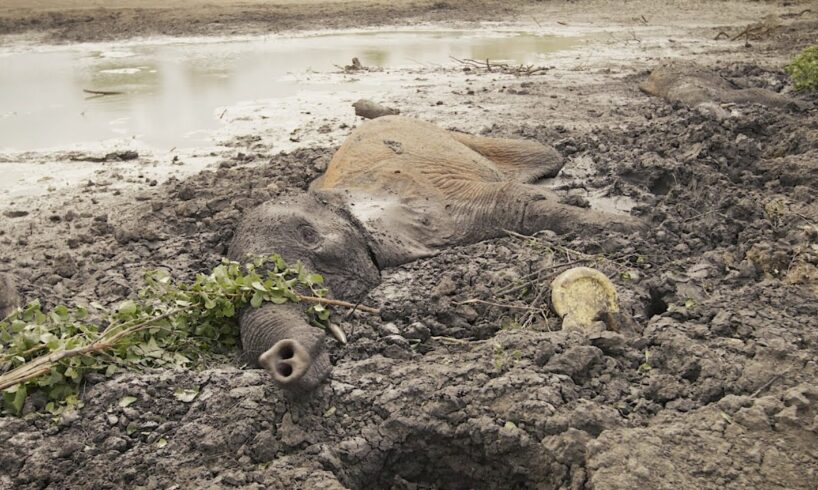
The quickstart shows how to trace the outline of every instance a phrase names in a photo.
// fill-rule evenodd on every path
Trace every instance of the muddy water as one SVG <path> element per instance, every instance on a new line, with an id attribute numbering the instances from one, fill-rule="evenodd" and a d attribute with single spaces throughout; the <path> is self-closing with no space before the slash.
<path id="1" fill-rule="evenodd" d="M 60 148 L 100 141 L 134 139 L 153 148 L 165 150 L 175 147 L 199 147 L 213 144 L 212 130 L 221 126 L 225 108 L 246 100 L 302 98 L 312 93 L 321 98 L 351 87 L 365 95 L 382 93 L 398 82 L 369 77 L 349 77 L 329 81 L 325 76 L 310 80 L 310 74 L 337 71 L 355 55 L 367 66 L 389 68 L 454 64 L 450 58 L 503 59 L 516 63 L 542 63 L 547 53 L 574 46 L 582 41 L 577 37 L 541 36 L 517 32 L 483 31 L 405 31 L 388 33 L 372 32 L 266 39 L 127 44 L 83 45 L 57 49 L 0 53 L 0 150 L 10 151 Z M 93 96 L 83 90 L 119 92 L 115 95 Z"/>

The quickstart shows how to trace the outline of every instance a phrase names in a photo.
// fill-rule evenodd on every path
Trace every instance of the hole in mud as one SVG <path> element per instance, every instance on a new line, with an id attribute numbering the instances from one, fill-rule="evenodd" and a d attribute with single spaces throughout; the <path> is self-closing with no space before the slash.
<path id="1" fill-rule="evenodd" d="M 660 176 L 652 180 L 649 186 L 649 191 L 655 195 L 665 195 L 671 190 L 675 183 L 675 179 L 673 175 L 669 174 L 663 174 Z"/>
<path id="2" fill-rule="evenodd" d="M 280 349 L 279 355 L 281 359 L 290 359 L 294 356 L 294 352 L 292 347 L 288 345 L 284 346 Z"/>
<path id="3" fill-rule="evenodd" d="M 277 366 L 278 373 L 282 376 L 284 377 L 288 377 L 292 374 L 293 370 L 292 366 L 289 364 L 282 363 Z"/>
<path id="4" fill-rule="evenodd" d="M 554 474 L 551 456 L 543 452 L 538 444 L 529 444 L 526 439 L 513 437 L 495 429 L 492 422 L 486 421 L 474 422 L 470 429 L 456 435 L 434 423 L 426 424 L 419 419 L 399 417 L 390 421 L 384 433 L 389 435 L 388 440 L 378 441 L 383 451 L 372 451 L 369 456 L 374 458 L 361 465 L 354 465 L 349 475 L 352 488 L 436 488 L 455 489 L 494 488 L 512 489 L 535 488 L 562 488 L 562 475 Z M 460 430 L 471 424 L 465 423 Z"/>
<path id="5" fill-rule="evenodd" d="M 645 308 L 645 314 L 648 319 L 656 315 L 660 315 L 664 313 L 668 310 L 668 304 L 664 300 L 661 294 L 658 290 L 652 288 L 649 292 L 650 296 Z"/>

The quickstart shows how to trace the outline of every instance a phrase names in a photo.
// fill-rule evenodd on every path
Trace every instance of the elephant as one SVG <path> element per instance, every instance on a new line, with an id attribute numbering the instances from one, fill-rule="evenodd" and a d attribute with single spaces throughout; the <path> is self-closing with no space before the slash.
<path id="1" fill-rule="evenodd" d="M 282 202 L 268 201 L 244 215 L 228 248 L 228 257 L 237 261 L 249 255 L 279 254 L 288 261 L 300 260 L 305 267 L 323 275 L 334 297 L 355 302 L 380 282 L 380 271 L 435 254 L 448 247 L 504 236 L 509 231 L 526 234 L 548 229 L 558 233 L 578 232 L 593 233 L 612 228 L 629 233 L 646 228 L 642 221 L 629 215 L 611 214 L 561 203 L 557 194 L 536 182 L 557 175 L 565 161 L 555 149 L 533 141 L 484 137 L 441 129 L 430 123 L 403 116 L 385 116 L 366 122 L 352 132 L 334 155 L 324 174 L 311 183 L 307 194 Z M 267 369 L 280 386 L 294 393 L 312 391 L 329 373 L 331 368 L 322 330 L 308 325 L 297 305 L 269 305 L 243 312 L 239 319 L 242 344 L 247 363 Z"/>
<path id="2" fill-rule="evenodd" d="M 714 71 L 688 61 L 671 60 L 662 63 L 652 71 L 648 78 L 639 85 L 639 89 L 646 94 L 663 98 L 672 103 L 677 103 L 711 112 L 723 119 L 730 114 L 719 105 L 728 103 L 739 104 L 759 104 L 770 107 L 799 110 L 803 109 L 803 103 L 769 90 L 760 88 L 738 88 Z"/>

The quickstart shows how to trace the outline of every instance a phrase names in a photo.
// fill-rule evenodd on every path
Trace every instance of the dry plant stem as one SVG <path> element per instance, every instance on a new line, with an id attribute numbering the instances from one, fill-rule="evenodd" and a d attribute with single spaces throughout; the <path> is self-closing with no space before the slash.
<path id="1" fill-rule="evenodd" d="M 93 95 L 98 96 L 121 95 L 125 92 L 115 91 L 101 91 L 97 90 L 83 89 L 83 92 Z"/>
<path id="2" fill-rule="evenodd" d="M 548 288 L 540 288 L 537 295 L 531 304 L 530 310 L 523 324 L 524 329 L 525 328 L 532 324 L 535 316 L 536 311 L 543 312 L 543 308 L 536 307 L 540 304 L 544 293 Z"/>
<path id="3" fill-rule="evenodd" d="M 761 393 L 768 388 L 778 380 L 789 373 L 789 370 L 782 373 L 778 374 L 774 376 L 767 382 L 759 388 L 752 394 L 751 393 L 750 398 L 755 398 Z"/>
<path id="4" fill-rule="evenodd" d="M 532 310 L 541 311 L 541 308 L 537 308 L 529 306 L 507 304 L 492 302 L 474 298 L 459 302 L 452 303 L 456 305 L 479 304 L 483 304 L 503 308 L 511 309 L 515 309 Z"/>
<path id="5" fill-rule="evenodd" d="M 523 284 L 505 288 L 494 294 L 497 296 L 501 296 L 515 292 L 531 285 L 534 279 L 538 277 L 542 273 L 551 270 L 557 269 L 591 261 L 590 259 L 581 259 L 558 264 L 555 264 L 543 267 L 533 272 L 528 274 L 522 278 L 525 282 Z"/>
<path id="6" fill-rule="evenodd" d="M 380 310 L 378 309 L 361 305 L 357 305 L 349 302 L 318 297 L 298 295 L 299 300 L 309 302 L 354 309 L 368 313 L 375 314 L 380 314 Z"/>

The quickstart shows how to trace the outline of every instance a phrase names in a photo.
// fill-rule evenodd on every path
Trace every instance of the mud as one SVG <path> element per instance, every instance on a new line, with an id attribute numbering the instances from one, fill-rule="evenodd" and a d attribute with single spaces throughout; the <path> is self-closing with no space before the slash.
<path id="1" fill-rule="evenodd" d="M 132 373 L 88 382 L 81 407 L 53 422 L 45 417 L 0 417 L 0 488 L 226 488 L 813 488 L 818 475 L 818 382 L 818 202 L 818 118 L 816 94 L 793 94 L 781 66 L 796 50 L 813 40 L 818 20 L 809 14 L 787 20 L 774 36 L 749 44 L 711 41 L 721 29 L 739 33 L 751 3 L 729 25 L 690 27 L 635 41 L 624 35 L 613 50 L 531 78 L 472 72 L 441 85 L 384 99 L 405 114 L 492 136 L 532 138 L 555 147 L 569 160 L 560 178 L 549 184 L 574 203 L 596 196 L 633 203 L 633 213 L 652 223 L 651 232 L 635 235 L 506 237 L 461 247 L 387 271 L 364 303 L 383 308 L 381 318 L 358 314 L 341 322 L 350 340 L 345 348 L 329 344 L 334 374 L 309 398 L 287 398 L 261 370 L 242 370 L 236 362 L 201 370 Z M 325 168 L 336 146 L 313 143 L 307 130 L 300 149 L 278 155 L 251 133 L 203 173 L 154 185 L 139 178 L 124 188 L 96 183 L 6 205 L 0 225 L 0 271 L 16 274 L 23 297 L 53 303 L 117 302 L 138 288 L 142 270 L 162 266 L 185 278 L 210 268 L 223 256 L 242 212 L 268 199 L 301 193 Z M 608 257 L 592 263 L 614 280 L 628 321 L 615 331 L 563 332 L 556 317 L 528 319 L 518 311 L 466 300 L 528 305 L 536 292 L 498 295 L 535 270 L 588 255 Z M 638 87 L 658 58 L 673 55 L 703 64 L 738 87 L 764 88 L 798 99 L 806 111 L 735 103 L 727 118 L 644 95 Z M 178 388 L 199 388 L 199 394 L 188 404 L 173 395 Z M 450 77 L 456 68 L 427 68 L 422 77 Z M 614 7 L 596 13 L 599 23 L 617 17 Z M 545 285 L 558 269 L 545 269 L 538 278 Z M 126 395 L 138 400 L 125 408 L 118 403 Z M 334 123 L 333 135 L 350 131 Z"/>

